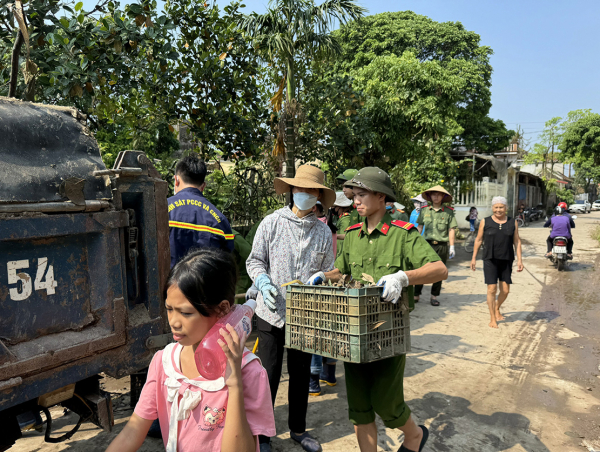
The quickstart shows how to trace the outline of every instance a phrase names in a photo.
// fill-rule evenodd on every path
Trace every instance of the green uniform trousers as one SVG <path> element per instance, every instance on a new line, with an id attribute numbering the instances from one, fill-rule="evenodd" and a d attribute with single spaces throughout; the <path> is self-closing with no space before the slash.
<path id="1" fill-rule="evenodd" d="M 446 265 L 449 255 L 449 246 L 447 242 L 441 243 L 434 245 L 432 241 L 428 241 L 433 249 L 438 255 L 444 264 Z M 440 295 L 442 286 L 442 281 L 438 281 L 432 285 L 431 295 L 436 297 Z M 414 296 L 420 296 L 422 291 L 423 285 L 416 285 L 415 287 Z"/>
<path id="2" fill-rule="evenodd" d="M 349 409 L 349 419 L 355 425 L 362 425 L 375 422 L 375 412 L 381 417 L 387 428 L 396 428 L 404 426 L 410 417 L 411 412 L 404 400 L 403 383 L 406 355 L 398 356 L 364 364 L 344 363 L 347 396 Z"/>

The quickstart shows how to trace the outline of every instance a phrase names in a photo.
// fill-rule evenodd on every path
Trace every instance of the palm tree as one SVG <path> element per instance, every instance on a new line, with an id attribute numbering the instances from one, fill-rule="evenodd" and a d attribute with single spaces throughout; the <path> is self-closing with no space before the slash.
<path id="1" fill-rule="evenodd" d="M 279 109 L 284 85 L 286 89 L 286 137 L 285 156 L 287 177 L 293 177 L 295 172 L 295 155 L 294 115 L 289 113 L 297 97 L 297 64 L 306 64 L 306 59 L 317 59 L 338 55 L 341 51 L 341 46 L 329 32 L 337 20 L 341 25 L 351 19 L 358 20 L 366 13 L 366 9 L 351 0 L 325 0 L 320 6 L 316 6 L 313 0 L 270 0 L 267 12 L 263 14 L 252 13 L 244 18 L 241 25 L 242 29 L 253 38 L 254 44 L 265 60 L 275 66 L 282 64 L 285 68 L 285 75 L 280 86 L 280 92 L 274 97 L 279 99 Z M 303 56 L 303 62 L 299 61 L 299 56 Z"/>

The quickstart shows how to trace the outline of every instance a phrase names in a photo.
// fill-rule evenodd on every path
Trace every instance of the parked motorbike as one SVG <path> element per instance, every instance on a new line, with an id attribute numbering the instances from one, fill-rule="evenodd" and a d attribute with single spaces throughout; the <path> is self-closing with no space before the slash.
<path id="1" fill-rule="evenodd" d="M 531 222 L 536 221 L 539 219 L 539 213 L 536 209 L 532 208 L 528 208 L 524 210 L 525 219 L 526 217 L 527 221 L 527 222 Z"/>
<path id="2" fill-rule="evenodd" d="M 563 271 L 565 268 L 567 260 L 569 260 L 567 253 L 567 245 L 568 239 L 565 237 L 559 237 L 554 237 L 553 242 L 552 254 L 549 258 L 557 268 L 558 271 Z"/>

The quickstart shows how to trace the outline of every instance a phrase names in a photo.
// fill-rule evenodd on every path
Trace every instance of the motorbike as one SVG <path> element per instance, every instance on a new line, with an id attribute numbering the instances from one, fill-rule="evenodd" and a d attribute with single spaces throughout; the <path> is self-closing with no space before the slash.
<path id="1" fill-rule="evenodd" d="M 531 222 L 536 221 L 539 219 L 539 213 L 536 209 L 532 208 L 528 208 L 524 210 L 525 219 L 526 217 L 527 221 L 527 222 Z"/>
<path id="2" fill-rule="evenodd" d="M 567 247 L 568 239 L 565 237 L 559 237 L 554 237 L 553 242 L 552 254 L 549 258 L 557 268 L 558 271 L 563 271 L 565 268 L 567 260 L 569 260 L 567 253 Z"/>

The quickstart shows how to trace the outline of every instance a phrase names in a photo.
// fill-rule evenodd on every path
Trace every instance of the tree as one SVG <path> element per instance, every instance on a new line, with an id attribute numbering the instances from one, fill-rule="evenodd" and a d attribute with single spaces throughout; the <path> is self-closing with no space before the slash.
<path id="1" fill-rule="evenodd" d="M 157 15 L 155 2 L 145 0 L 121 8 L 118 2 L 102 0 L 90 11 L 83 11 L 83 2 L 73 3 L 68 1 L 46 0 L 30 0 L 25 8 L 18 0 L 11 8 L 7 8 L 8 0 L 0 0 L 0 20 L 4 26 L 0 28 L 0 45 L 2 52 L 0 67 L 0 85 L 6 95 L 53 104 L 72 105 L 87 114 L 97 113 L 90 118 L 94 123 L 99 112 L 95 110 L 98 106 L 116 96 L 135 96 L 139 90 L 152 90 L 166 75 L 164 70 L 168 60 L 174 56 L 164 46 L 173 23 L 164 15 Z"/>
<path id="2" fill-rule="evenodd" d="M 487 117 L 491 106 L 491 78 L 492 68 L 490 62 L 491 48 L 480 45 L 480 37 L 476 33 L 466 30 L 460 22 L 439 23 L 410 11 L 372 15 L 359 21 L 350 22 L 333 33 L 342 46 L 342 53 L 331 69 L 332 73 L 348 74 L 353 76 L 362 69 L 374 63 L 379 58 L 395 56 L 400 59 L 408 50 L 414 55 L 414 59 L 420 63 L 435 63 L 445 80 L 458 79 L 452 89 L 459 91 L 455 101 L 456 113 L 455 120 L 461 129 L 453 139 L 453 146 L 463 146 L 483 152 L 493 152 L 506 146 L 515 132 L 507 130 L 503 122 Z M 436 81 L 432 80 L 430 86 Z"/>
<path id="3" fill-rule="evenodd" d="M 300 66 L 307 67 L 307 61 L 337 54 L 341 49 L 337 41 L 329 32 L 335 20 L 344 23 L 349 19 L 358 20 L 366 10 L 350 0 L 327 0 L 319 6 L 315 5 L 313 0 L 270 0 L 267 12 L 261 15 L 254 13 L 245 17 L 241 24 L 246 33 L 253 38 L 254 44 L 267 63 L 284 73 L 280 88 L 273 101 L 276 111 L 280 110 L 282 96 L 285 84 L 286 110 L 285 121 L 286 147 L 285 151 L 286 173 L 287 177 L 293 177 L 295 170 L 295 129 L 294 118 L 299 87 L 297 77 Z"/>
<path id="4" fill-rule="evenodd" d="M 574 162 L 575 176 L 574 185 L 583 189 L 583 193 L 591 193 L 595 198 L 597 194 L 597 186 L 600 181 L 600 166 L 594 163 L 593 159 L 589 158 L 582 158 Z"/>
<path id="5" fill-rule="evenodd" d="M 200 146 L 199 151 L 206 159 L 218 155 L 226 159 L 231 157 L 237 159 L 256 154 L 263 149 L 266 135 L 265 125 L 268 118 L 266 97 L 261 87 L 264 82 L 257 53 L 251 44 L 244 36 L 238 25 L 242 20 L 238 1 L 226 6 L 222 12 L 216 5 L 203 5 L 191 0 L 172 0 L 166 4 L 166 12 L 177 27 L 172 41 L 180 56 L 169 65 L 171 77 L 164 91 L 164 97 L 173 118 L 185 123 Z"/>
<path id="6" fill-rule="evenodd" d="M 571 160 L 582 161 L 591 160 L 595 166 L 600 165 L 600 114 L 592 113 L 591 110 L 578 110 L 570 113 L 574 118 L 566 126 L 560 144 L 560 148 L 563 152 L 566 158 Z"/>
<path id="7" fill-rule="evenodd" d="M 564 155 L 559 154 L 558 146 L 561 141 L 562 135 L 564 129 L 563 125 L 564 121 L 562 117 L 554 117 L 546 122 L 543 130 L 538 137 L 539 142 L 534 144 L 533 150 L 525 155 L 524 159 L 525 163 L 541 163 L 542 167 L 541 174 L 543 178 L 550 179 L 554 179 L 554 166 L 556 162 L 563 161 Z M 550 169 L 547 168 L 549 162 L 550 164 Z"/>

